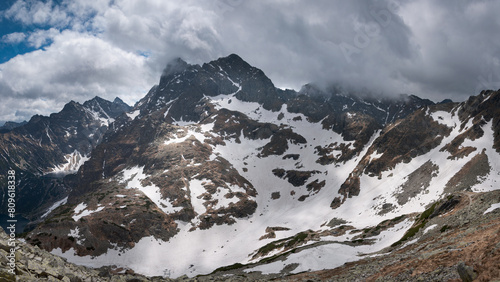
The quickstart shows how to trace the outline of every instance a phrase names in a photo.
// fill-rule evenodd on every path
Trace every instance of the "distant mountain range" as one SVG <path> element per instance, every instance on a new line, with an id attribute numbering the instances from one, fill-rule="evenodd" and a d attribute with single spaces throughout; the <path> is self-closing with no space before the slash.
<path id="1" fill-rule="evenodd" d="M 27 124 L 27 121 L 20 122 L 16 122 L 8 121 L 3 124 L 5 125 L 0 126 L 0 133 L 5 133 L 12 130 L 13 129 L 17 127 L 23 126 L 23 125 Z"/>
<path id="2" fill-rule="evenodd" d="M 121 114 L 131 108 L 118 98 L 111 102 L 103 99 L 98 96 L 82 104 L 72 101 L 65 105 L 61 111 L 48 116 L 35 115 L 27 122 L 23 124 L 8 123 L 10 129 L 0 134 L 0 171 L 5 177 L 8 168 L 16 169 L 19 182 L 17 197 L 17 211 L 27 218 L 36 219 L 45 213 L 47 207 L 51 206 L 54 201 L 59 201 L 67 196 L 70 189 L 68 185 L 69 179 L 61 179 L 64 175 L 76 172 L 81 164 L 90 157 L 90 153 L 101 140 L 109 125 Z M 4 190 L 0 194 L 0 202 L 3 207 L 7 199 Z"/>
<path id="3" fill-rule="evenodd" d="M 413 95 L 382 98 L 337 87 L 323 88 L 308 83 L 299 91 L 277 89 L 263 71 L 250 65 L 237 55 L 233 54 L 202 65 L 191 65 L 178 58 L 167 65 L 157 85 L 131 109 L 119 99 L 110 102 L 97 97 L 82 104 L 69 102 L 61 112 L 48 117 L 34 116 L 28 123 L 1 134 L 1 170 L 13 166 L 20 176 L 19 195 L 28 203 L 19 210 L 37 224 L 25 237 L 26 241 L 75 263 L 95 267 L 112 266 L 150 276 L 174 277 L 210 274 L 221 279 L 228 275 L 251 279 L 267 279 L 292 275 L 290 279 L 354 280 L 358 279 L 435 280 L 459 279 L 468 276 L 485 280 L 495 276 L 495 265 L 489 262 L 500 260 L 500 250 L 489 243 L 498 242 L 500 195 L 497 183 L 500 179 L 500 91 L 484 91 L 464 102 L 456 103 L 447 100 L 437 104 Z M 66 176 L 56 179 L 57 172 Z M 413 267 L 405 270 L 403 263 Z"/>

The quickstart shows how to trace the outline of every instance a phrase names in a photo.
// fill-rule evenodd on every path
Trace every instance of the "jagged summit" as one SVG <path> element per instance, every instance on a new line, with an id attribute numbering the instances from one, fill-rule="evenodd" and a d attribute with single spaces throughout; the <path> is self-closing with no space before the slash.
<path id="1" fill-rule="evenodd" d="M 162 81 L 167 79 L 171 76 L 182 72 L 192 65 L 190 65 L 186 62 L 180 58 L 175 58 L 169 62 L 163 71 L 160 80 L 160 84 L 163 84 Z"/>
<path id="2" fill-rule="evenodd" d="M 258 71 L 258 69 L 254 68 L 239 56 L 235 54 L 231 54 L 226 57 L 222 57 L 209 63 L 203 65 L 204 69 L 207 65 L 210 66 L 216 66 L 223 70 L 231 76 L 242 76 L 246 73 L 253 73 L 254 71 Z"/>
<path id="3" fill-rule="evenodd" d="M 152 114 L 161 110 L 168 121 L 199 121 L 203 117 L 203 112 L 194 111 L 204 97 L 215 97 L 221 95 L 233 95 L 238 99 L 244 101 L 262 103 L 264 108 L 276 111 L 280 109 L 286 99 L 283 91 L 276 89 L 270 79 L 259 69 L 251 66 L 238 56 L 233 54 L 226 57 L 206 63 L 201 66 L 197 65 L 190 65 L 178 58 L 168 65 L 157 86 L 153 87 L 146 96 L 137 103 L 135 108 L 140 112 L 140 116 Z"/>
<path id="4" fill-rule="evenodd" d="M 431 100 L 420 98 L 414 95 L 401 94 L 393 97 L 389 96 L 380 97 L 368 91 L 363 92 L 350 90 L 347 88 L 336 85 L 328 87 L 320 87 L 311 83 L 303 86 L 298 94 L 309 97 L 316 105 L 309 110 L 317 117 L 316 120 L 322 119 L 326 116 L 330 116 L 329 120 L 342 120 L 344 116 L 349 115 L 354 112 L 362 113 L 376 120 L 380 127 L 388 124 L 405 117 L 409 114 L 420 108 L 434 104 Z"/>
<path id="5" fill-rule="evenodd" d="M 129 105 L 124 102 L 121 98 L 117 97 L 115 97 L 115 99 L 113 101 L 114 104 L 117 104 L 126 105 L 130 107 Z"/>

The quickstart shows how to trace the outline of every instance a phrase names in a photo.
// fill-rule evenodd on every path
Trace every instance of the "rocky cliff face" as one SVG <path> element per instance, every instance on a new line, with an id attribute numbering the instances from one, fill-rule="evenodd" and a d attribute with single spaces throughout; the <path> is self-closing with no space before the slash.
<path id="1" fill-rule="evenodd" d="M 14 128 L 8 132 L 0 133 L 0 183 L 6 183 L 5 175 L 8 169 L 15 169 L 19 182 L 17 189 L 18 201 L 17 212 L 32 219 L 39 217 L 55 202 L 66 197 L 70 189 L 71 177 L 65 180 L 61 178 L 67 174 L 75 173 L 82 164 L 88 159 L 93 148 L 100 143 L 104 134 L 115 118 L 131 108 L 118 98 L 112 102 L 96 97 L 82 104 L 72 101 L 65 105 L 62 110 L 47 117 L 38 115 L 32 117 L 28 123 Z M 5 206 L 6 197 L 4 193 L 0 191 L 0 205 Z"/>
<path id="2" fill-rule="evenodd" d="M 454 197 L 466 193 L 490 193 L 497 189 L 495 183 L 499 178 L 498 153 L 497 114 L 499 92 L 485 92 L 462 103 L 435 103 L 412 96 L 378 100 L 367 96 L 344 92 L 336 88 L 322 90 L 309 84 L 299 92 L 278 90 L 261 70 L 251 66 L 235 54 L 201 65 L 190 65 L 179 59 L 168 65 L 158 84 L 126 114 L 118 117 L 93 151 L 90 159 L 81 166 L 65 204 L 54 209 L 43 223 L 26 236 L 28 242 L 74 261 L 90 266 L 115 265 L 131 268 L 142 274 L 174 277 L 209 273 L 222 266 L 231 265 L 220 270 L 243 268 L 244 273 L 294 273 L 335 267 L 361 258 L 360 254 L 377 252 L 412 236 L 431 221 L 426 213 L 432 206 L 445 203 L 448 195 Z"/>

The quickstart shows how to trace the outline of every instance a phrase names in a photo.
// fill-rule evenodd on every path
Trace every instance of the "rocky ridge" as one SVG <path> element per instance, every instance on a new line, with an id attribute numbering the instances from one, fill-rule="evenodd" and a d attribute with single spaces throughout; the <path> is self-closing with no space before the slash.
<path id="1" fill-rule="evenodd" d="M 26 121 L 20 122 L 16 122 L 8 121 L 3 124 L 5 125 L 0 126 L 0 133 L 3 133 L 8 132 L 15 128 L 25 125 L 28 122 Z"/>
<path id="2" fill-rule="evenodd" d="M 104 134 L 115 118 L 131 108 L 118 98 L 112 102 L 96 97 L 82 104 L 72 101 L 65 105 L 61 111 L 47 116 L 34 115 L 27 123 L 0 134 L 0 183 L 5 183 L 5 177 L 7 170 L 14 169 L 19 183 L 17 190 L 17 197 L 18 201 L 17 212 L 32 220 L 39 219 L 52 204 L 66 197 L 71 187 L 72 178 L 62 179 L 64 175 L 76 172 L 81 164 L 88 158 L 94 147 L 101 142 Z M 6 193 L 0 192 L 0 204 L 5 207 Z"/>
<path id="3" fill-rule="evenodd" d="M 250 66 L 235 54 L 200 66 L 175 60 L 165 71 L 159 83 L 128 113 L 119 117 L 92 153 L 92 157 L 81 167 L 66 203 L 53 210 L 46 220 L 26 237 L 27 242 L 87 265 L 104 265 L 111 261 L 149 275 L 178 276 L 204 274 L 225 265 L 224 271 L 246 266 L 245 273 L 295 273 L 335 267 L 362 258 L 359 254 L 377 252 L 397 242 L 412 230 L 417 232 L 430 221 L 428 217 L 417 216 L 448 195 L 464 192 L 486 193 L 495 190 L 500 168 L 493 160 L 498 158 L 496 142 L 498 127 L 494 113 L 498 107 L 499 92 L 484 92 L 466 102 L 433 104 L 413 96 L 404 96 L 404 103 L 397 99 L 382 101 L 337 92 L 313 93 L 309 85 L 300 93 L 276 89 L 262 71 Z M 163 256 L 182 252 L 184 256 Z M 338 259 L 334 253 L 346 254 Z"/>
<path id="4" fill-rule="evenodd" d="M 233 224 L 237 218 L 244 218 L 254 214 L 257 205 L 255 188 L 234 166 L 229 160 L 215 152 L 214 147 L 230 141 L 241 142 L 242 138 L 253 140 L 270 140 L 259 149 L 258 157 L 281 156 L 292 145 L 306 145 L 306 139 L 289 126 L 290 122 L 322 122 L 322 128 L 342 134 L 347 142 L 352 141 L 353 146 L 337 142 L 324 147 L 316 146 L 321 164 L 342 163 L 356 156 L 377 129 L 383 126 L 370 116 L 370 110 L 381 111 L 382 102 L 370 108 L 367 102 L 356 96 L 348 97 L 346 103 L 354 101 L 363 104 L 362 111 L 351 114 L 342 111 L 338 113 L 330 106 L 319 111 L 313 109 L 319 104 L 336 105 L 342 97 L 332 92 L 332 96 L 338 99 L 329 104 L 319 95 L 309 93 L 312 86 L 308 86 L 300 93 L 292 93 L 277 89 L 262 71 L 249 65 L 235 54 L 203 65 L 190 65 L 179 59 L 168 65 L 158 84 L 127 114 L 119 117 L 100 145 L 92 153 L 92 158 L 79 170 L 77 185 L 70 194 L 67 204 L 74 208 L 83 201 L 89 211 L 108 206 L 125 206 L 129 216 L 126 220 L 122 216 L 122 209 L 111 210 L 81 224 L 72 223 L 71 210 L 63 209 L 51 221 L 44 223 L 44 228 L 49 228 L 51 232 L 36 236 L 31 242 L 49 250 L 61 245 L 63 252 L 73 247 L 79 255 L 101 255 L 117 243 L 119 248 L 131 247 L 147 234 L 167 240 L 178 233 L 178 220 L 191 222 L 192 229 L 207 229 L 215 225 Z M 151 176 L 147 179 L 170 204 L 151 201 L 153 197 L 140 197 L 130 203 L 114 200 L 115 195 L 131 195 L 126 190 L 131 179 L 126 179 L 127 170 L 135 168 L 137 172 Z M 296 170 L 302 167 L 297 165 L 294 170 L 288 170 L 284 178 L 295 187 L 306 186 L 305 194 L 298 195 L 298 200 L 302 201 L 319 192 L 326 184 L 325 180 L 311 179 L 312 175 L 324 172 Z M 266 112 L 277 116 L 277 121 L 263 121 L 259 118 L 220 106 L 221 102 L 231 104 L 231 100 L 256 104 L 255 114 L 260 115 Z M 193 182 L 200 186 L 204 212 L 195 206 L 191 191 Z M 68 240 L 68 231 L 77 228 L 86 240 L 81 246 L 75 241 Z M 419 108 L 419 103 L 400 103 L 407 108 Z M 389 108 L 398 106 L 400 101 L 386 101 Z M 291 116 L 285 121 L 285 111 Z M 227 207 L 218 203 L 228 201 Z M 333 156 L 334 150 L 342 153 Z M 143 216 L 152 212 L 154 216 Z M 150 227 L 143 226 L 147 222 Z"/>

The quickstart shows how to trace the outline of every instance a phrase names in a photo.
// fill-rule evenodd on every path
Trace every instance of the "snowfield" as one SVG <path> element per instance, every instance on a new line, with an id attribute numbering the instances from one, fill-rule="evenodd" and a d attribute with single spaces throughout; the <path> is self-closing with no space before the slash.
<path id="1" fill-rule="evenodd" d="M 340 196 L 338 190 L 380 134 L 376 132 L 360 154 L 343 164 L 324 166 L 316 162 L 319 157 L 313 148 L 336 143 L 352 144 L 335 132 L 323 129 L 321 123 L 310 123 L 304 115 L 289 113 L 285 105 L 277 112 L 266 111 L 259 103 L 244 102 L 236 99 L 234 94 L 210 97 L 217 107 L 241 112 L 258 121 L 284 125 L 307 139 L 307 144 L 289 144 L 285 154 L 298 154 L 299 158 L 294 162 L 283 159 L 283 155 L 257 156 L 268 140 L 250 140 L 241 135 L 238 143 L 234 139 L 225 141 L 225 145 L 214 145 L 211 160 L 218 156 L 227 159 L 241 175 L 251 182 L 257 191 L 257 210 L 249 217 L 238 219 L 231 225 L 216 225 L 207 230 L 188 231 L 192 228 L 191 222 L 177 221 L 179 232 L 167 242 L 151 237 L 143 237 L 132 249 L 124 250 L 113 249 L 98 257 L 80 257 L 75 255 L 73 250 L 63 253 L 60 248 L 51 252 L 78 264 L 97 267 L 107 264 L 133 268 L 135 272 L 150 276 L 178 277 L 186 274 L 191 277 L 196 275 L 209 273 L 219 267 L 236 263 L 253 263 L 251 256 L 258 249 L 273 241 L 289 237 L 307 230 L 319 231 L 330 229 L 324 224 L 336 217 L 359 229 L 374 226 L 383 221 L 407 214 L 424 211 L 429 204 L 442 197 L 446 184 L 460 169 L 478 153 L 485 151 L 490 161 L 491 171 L 482 181 L 471 189 L 476 192 L 496 190 L 500 179 L 500 163 L 491 161 L 498 158 L 498 154 L 493 148 L 492 120 L 482 127 L 486 134 L 474 141 L 466 139 L 462 146 L 473 146 L 478 149 L 468 156 L 454 160 L 448 159 L 450 153 L 440 149 L 461 132 L 458 117 L 447 112 L 440 111 L 429 114 L 434 120 L 451 128 L 453 133 L 443 139 L 440 145 L 423 155 L 415 157 L 408 163 L 399 163 L 392 170 L 382 172 L 380 177 L 362 174 L 360 178 L 361 186 L 360 194 L 346 200 L 339 208 L 333 209 L 329 206 L 334 198 Z M 326 244 L 306 249 L 289 255 L 285 260 L 262 265 L 246 270 L 267 273 L 279 273 L 286 265 L 297 264 L 292 273 L 335 268 L 347 262 L 357 260 L 360 256 L 378 251 L 399 240 L 414 222 L 405 220 L 374 237 L 375 243 L 371 245 L 350 246 L 339 242 L 348 241 L 355 235 L 329 236 L 322 239 Z M 146 195 L 166 214 L 182 210 L 173 206 L 169 199 L 163 199 L 159 188 L 154 185 L 143 186 L 142 181 L 147 178 L 142 167 L 137 166 L 122 170 L 120 180 L 129 189 L 137 189 Z M 428 161 L 438 168 L 427 187 L 400 206 L 396 196 L 409 175 Z M 277 168 L 288 170 L 319 171 L 306 181 L 325 181 L 326 185 L 316 193 L 307 190 L 305 185 L 295 187 L 285 179 L 278 178 L 272 171 Z M 184 142 L 193 137 L 204 143 L 205 133 L 212 130 L 214 124 L 202 125 L 201 133 L 189 125 L 165 142 L 166 145 Z M 200 196 L 205 190 L 201 183 L 208 180 L 190 180 L 190 189 L 192 204 L 197 215 L 207 211 Z M 75 208 L 74 221 L 104 208 L 91 211 L 83 203 Z M 276 238 L 259 240 L 266 232 L 266 227 L 283 227 L 289 230 L 276 231 Z M 219 200 L 218 207 L 227 206 L 237 199 L 226 199 L 222 193 L 214 195 Z M 383 204 L 392 204 L 394 208 L 386 213 L 380 213 Z M 384 153 L 375 152 L 370 159 L 380 158 Z M 485 214 L 499 208 L 498 204 L 488 209 Z M 297 200 L 304 195 L 310 196 L 302 201 Z M 136 112 L 128 114 L 130 118 L 135 118 Z M 279 195 L 279 199 L 273 199 L 271 195 Z M 435 227 L 430 225 L 425 232 Z M 77 236 L 78 229 L 72 232 Z"/>

